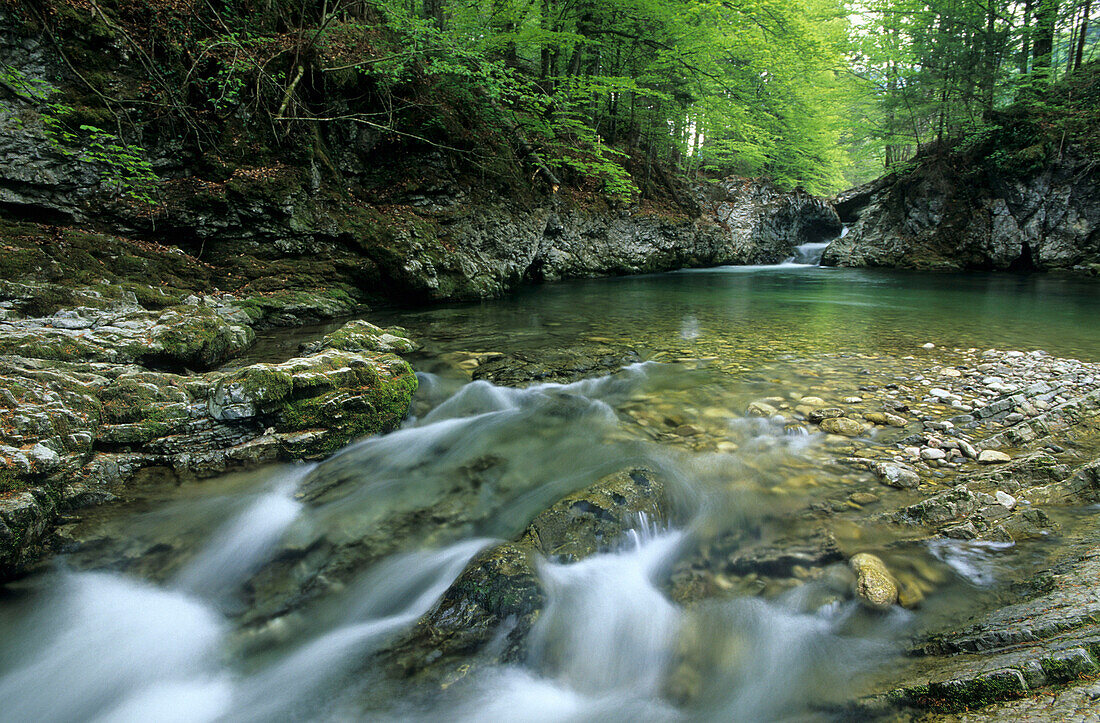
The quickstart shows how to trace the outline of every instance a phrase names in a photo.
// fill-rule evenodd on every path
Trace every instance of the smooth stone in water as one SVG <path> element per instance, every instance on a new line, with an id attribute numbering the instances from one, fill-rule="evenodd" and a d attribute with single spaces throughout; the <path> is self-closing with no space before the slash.
<path id="1" fill-rule="evenodd" d="M 760 401 L 756 401 L 749 404 L 745 412 L 750 416 L 769 418 L 777 414 L 778 412 L 777 408 L 765 402 Z"/>
<path id="2" fill-rule="evenodd" d="M 894 463 L 880 463 L 875 465 L 874 472 L 883 484 L 902 489 L 916 489 L 919 485 L 920 479 L 915 471 L 903 465 Z"/>
<path id="3" fill-rule="evenodd" d="M 863 425 L 854 420 L 841 417 L 839 418 L 829 418 L 825 419 L 821 422 L 820 427 L 824 432 L 850 437 L 854 437 L 861 436 L 864 431 Z"/>
<path id="4" fill-rule="evenodd" d="M 857 576 L 855 587 L 855 593 L 862 603 L 874 609 L 880 610 L 888 608 L 898 601 L 898 588 L 896 582 L 881 559 L 874 555 L 867 553 L 860 553 L 853 556 L 848 563 Z"/>
<path id="5" fill-rule="evenodd" d="M 923 448 L 920 453 L 921 458 L 926 461 L 941 460 L 946 458 L 946 454 L 942 449 L 934 448 Z"/>
<path id="6" fill-rule="evenodd" d="M 825 407 L 812 410 L 808 416 L 812 422 L 819 423 L 826 419 L 835 418 L 839 418 L 844 416 L 844 412 L 841 408 L 835 407 Z"/>

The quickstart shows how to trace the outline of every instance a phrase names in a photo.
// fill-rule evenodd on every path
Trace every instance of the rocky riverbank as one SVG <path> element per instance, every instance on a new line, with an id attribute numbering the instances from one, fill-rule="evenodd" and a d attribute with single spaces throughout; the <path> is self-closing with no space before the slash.
<path id="1" fill-rule="evenodd" d="M 830 245 L 823 256 L 824 265 L 946 270 L 996 269 L 1021 271 L 1078 270 L 1093 273 L 1100 256 L 1100 210 L 1095 191 L 1100 181 L 1093 159 L 1071 153 L 1033 173 L 1000 176 L 990 182 L 978 181 L 950 166 L 950 160 L 925 164 L 909 174 L 890 177 L 837 198 L 837 205 L 851 225 L 849 234 Z"/>
<path id="2" fill-rule="evenodd" d="M 384 330 L 362 321 L 351 322 L 302 350 L 302 355 L 281 363 L 257 363 L 222 372 L 215 368 L 248 349 L 255 339 L 254 325 L 263 315 L 250 315 L 248 303 L 228 295 L 186 297 L 182 303 L 156 310 L 143 309 L 132 292 L 106 294 L 87 287 L 63 288 L 77 304 L 37 318 L 25 314 L 52 288 L 32 283 L 4 283 L 6 318 L 0 322 L 0 406 L 7 408 L 0 433 L 0 576 L 9 577 L 50 547 L 50 532 L 58 516 L 87 505 L 113 500 L 126 482 L 143 470 L 157 468 L 177 477 L 204 477 L 267 461 L 323 457 L 357 437 L 393 429 L 405 417 L 417 380 L 410 366 L 396 355 L 417 348 L 400 329 Z"/>

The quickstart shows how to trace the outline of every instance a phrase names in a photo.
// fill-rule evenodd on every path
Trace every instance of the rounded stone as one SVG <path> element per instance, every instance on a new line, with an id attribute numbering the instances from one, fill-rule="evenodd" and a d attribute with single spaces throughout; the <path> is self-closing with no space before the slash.
<path id="1" fill-rule="evenodd" d="M 860 553 L 853 556 L 849 561 L 849 565 L 856 574 L 855 593 L 861 602 L 871 608 L 880 610 L 888 608 L 898 601 L 898 588 L 895 580 L 882 560 L 878 557 L 869 553 Z"/>
<path id="2" fill-rule="evenodd" d="M 747 406 L 746 413 L 750 416 L 769 418 L 777 414 L 778 412 L 777 408 L 763 401 L 754 401 Z"/>
<path id="3" fill-rule="evenodd" d="M 829 418 L 825 419 L 821 422 L 820 427 L 824 432 L 850 437 L 854 437 L 861 436 L 864 431 L 863 425 L 855 420 L 841 417 L 837 418 Z"/>
<path id="4" fill-rule="evenodd" d="M 987 450 L 989 449 L 980 451 L 977 461 L 982 464 L 992 464 L 1003 463 L 1011 461 L 1011 456 L 997 450 Z"/>
<path id="5" fill-rule="evenodd" d="M 844 416 L 844 412 L 841 408 L 835 407 L 824 407 L 812 410 L 808 416 L 812 422 L 819 423 L 826 419 L 835 418 L 839 418 Z"/>

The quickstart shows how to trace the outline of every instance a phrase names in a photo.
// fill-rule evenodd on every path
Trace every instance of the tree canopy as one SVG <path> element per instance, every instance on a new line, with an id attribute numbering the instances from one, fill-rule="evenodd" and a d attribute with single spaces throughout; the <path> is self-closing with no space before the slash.
<path id="1" fill-rule="evenodd" d="M 75 118 L 67 139 L 90 127 L 126 154 L 124 119 L 137 129 L 159 122 L 200 147 L 217 148 L 226 129 L 250 128 L 269 147 L 293 147 L 318 140 L 318 127 L 337 121 L 358 124 L 392 143 L 434 146 L 481 161 L 495 144 L 509 144 L 533 172 L 555 187 L 564 182 L 588 187 L 624 203 L 669 187 L 667 175 L 766 175 L 781 186 L 828 192 L 875 177 L 929 147 L 988 129 L 996 109 L 1020 102 L 1042 103 L 1044 87 L 1087 66 L 1097 50 L 1093 0 L 440 0 L 29 0 L 19 8 L 51 34 L 59 35 L 76 14 L 116 39 L 144 70 L 141 83 L 121 84 L 87 57 L 79 77 L 112 117 Z M 19 90 L 22 80 L 5 69 L 7 87 Z M 80 106 L 43 100 L 43 111 Z"/>

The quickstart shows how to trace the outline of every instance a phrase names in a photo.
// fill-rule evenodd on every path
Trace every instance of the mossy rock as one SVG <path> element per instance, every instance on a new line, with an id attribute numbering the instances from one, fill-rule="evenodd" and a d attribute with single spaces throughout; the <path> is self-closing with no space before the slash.
<path id="1" fill-rule="evenodd" d="M 546 592 L 538 576 L 536 561 L 540 555 L 564 556 L 576 561 L 617 545 L 626 531 L 646 517 L 656 520 L 664 518 L 666 502 L 664 483 L 647 469 L 630 469 L 605 477 L 589 487 L 560 500 L 535 517 L 519 539 L 485 550 L 472 560 L 431 611 L 421 618 L 415 628 L 384 654 L 393 673 L 400 677 L 418 677 L 446 686 L 479 664 L 494 664 L 520 661 L 525 653 L 527 636 L 546 603 Z"/>
<path id="2" fill-rule="evenodd" d="M 150 335 L 150 350 L 142 359 L 156 363 L 206 369 L 215 366 L 244 351 L 254 342 L 255 334 L 250 328 L 232 325 L 217 315 L 212 309 L 201 306 L 180 306 L 167 308 L 160 316 Z"/>
<path id="3" fill-rule="evenodd" d="M 289 401 L 280 412 L 277 430 L 291 432 L 320 428 L 328 432 L 324 438 L 311 445 L 310 456 L 327 456 L 356 438 L 393 430 L 407 416 L 412 397 L 417 387 L 417 379 L 411 367 L 404 361 L 391 355 L 383 355 L 375 359 L 350 354 L 341 357 L 348 360 L 348 366 L 326 374 L 317 372 L 306 375 L 292 375 L 293 394 L 314 394 Z M 331 386 L 331 391 L 323 391 Z"/>
<path id="4" fill-rule="evenodd" d="M 408 338 L 408 332 L 400 327 L 381 328 L 364 320 L 356 320 L 347 323 L 336 331 L 326 335 L 319 341 L 302 346 L 305 352 L 314 352 L 326 349 L 354 352 L 376 352 L 409 353 L 418 350 L 420 346 Z"/>
<path id="5" fill-rule="evenodd" d="M 186 405 L 191 402 L 191 395 L 178 384 L 178 379 L 173 375 L 148 372 L 124 374 L 97 393 L 102 406 L 103 422 L 111 424 L 125 424 L 149 421 L 166 421 L 171 418 L 186 418 Z"/>
<path id="6" fill-rule="evenodd" d="M 1018 699 L 1027 695 L 1028 687 L 1021 672 L 1013 669 L 1005 669 L 984 674 L 971 679 L 959 679 L 932 683 L 928 685 L 909 688 L 894 694 L 895 702 L 913 707 L 952 712 L 977 709 L 995 702 Z"/>
<path id="7" fill-rule="evenodd" d="M 619 540 L 624 532 L 644 517 L 654 523 L 662 519 L 667 502 L 662 484 L 650 473 L 644 470 L 631 470 L 617 473 L 601 480 L 596 484 L 560 500 L 535 518 L 525 532 L 521 540 L 545 555 L 573 560 L 586 557 Z"/>

